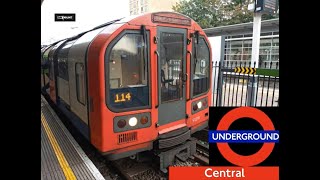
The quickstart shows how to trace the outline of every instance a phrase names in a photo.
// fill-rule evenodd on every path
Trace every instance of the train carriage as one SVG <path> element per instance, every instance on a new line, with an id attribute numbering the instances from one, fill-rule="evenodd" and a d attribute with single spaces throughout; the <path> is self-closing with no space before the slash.
<path id="1" fill-rule="evenodd" d="M 209 106 L 211 102 L 211 50 L 209 42 L 204 32 L 198 24 L 188 17 L 174 12 L 156 12 L 114 20 L 73 37 L 62 40 L 46 48 L 42 54 L 48 56 L 45 60 L 49 65 L 49 89 L 48 93 L 52 101 L 67 114 L 71 114 L 74 123 L 95 148 L 112 160 L 137 155 L 150 150 L 164 151 L 183 146 L 190 151 L 195 145 L 190 143 L 187 147 L 186 142 L 191 141 L 191 135 L 207 126 L 209 117 Z M 184 148 L 180 149 L 172 152 L 181 153 Z"/>

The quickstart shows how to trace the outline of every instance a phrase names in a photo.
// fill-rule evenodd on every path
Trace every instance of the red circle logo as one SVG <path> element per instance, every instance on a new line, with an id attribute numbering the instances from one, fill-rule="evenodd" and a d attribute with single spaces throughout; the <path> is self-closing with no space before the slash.
<path id="1" fill-rule="evenodd" d="M 262 111 L 256 108 L 250 107 L 240 107 L 232 110 L 225 114 L 221 120 L 218 125 L 217 130 L 228 130 L 231 124 L 238 119 L 243 118 L 251 118 L 255 120 L 260 123 L 264 130 L 275 130 L 274 126 L 270 118 Z M 264 143 L 261 149 L 257 152 L 251 155 L 247 156 L 240 155 L 234 152 L 227 143 L 217 143 L 218 149 L 225 159 L 234 164 L 240 166 L 247 167 L 256 165 L 262 162 L 270 155 L 273 150 L 275 143 Z"/>

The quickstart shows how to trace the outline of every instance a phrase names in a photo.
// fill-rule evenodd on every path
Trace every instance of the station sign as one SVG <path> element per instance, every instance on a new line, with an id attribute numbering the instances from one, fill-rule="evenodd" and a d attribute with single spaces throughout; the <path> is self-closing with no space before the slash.
<path id="1" fill-rule="evenodd" d="M 266 14 L 274 14 L 278 9 L 278 0 L 255 0 L 255 12 L 258 12 Z"/>

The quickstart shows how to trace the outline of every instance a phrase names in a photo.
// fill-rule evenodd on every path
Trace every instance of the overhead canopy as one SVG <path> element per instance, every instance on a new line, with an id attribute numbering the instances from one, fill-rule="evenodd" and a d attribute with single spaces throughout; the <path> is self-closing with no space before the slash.
<path id="1" fill-rule="evenodd" d="M 253 23 L 251 22 L 247 23 L 237 24 L 232 25 L 217 27 L 204 29 L 204 31 L 209 37 L 211 36 L 215 36 L 230 35 L 245 34 L 252 33 L 253 31 Z M 279 31 L 279 18 L 275 18 L 277 19 L 266 20 L 262 21 L 261 24 L 261 32 Z"/>

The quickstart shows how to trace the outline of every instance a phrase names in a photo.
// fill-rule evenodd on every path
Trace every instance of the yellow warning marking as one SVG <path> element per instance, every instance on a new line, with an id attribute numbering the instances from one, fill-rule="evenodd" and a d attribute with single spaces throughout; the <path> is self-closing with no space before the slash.
<path id="1" fill-rule="evenodd" d="M 42 112 L 41 113 L 41 120 L 44 127 L 46 133 L 50 141 L 51 145 L 52 146 L 56 156 L 66 178 L 66 180 L 76 180 L 76 178 L 65 157 L 61 149 L 48 124 Z"/>
<path id="2" fill-rule="evenodd" d="M 256 68 L 246 67 L 235 67 L 234 70 L 235 73 L 239 73 L 252 74 L 256 74 Z"/>

